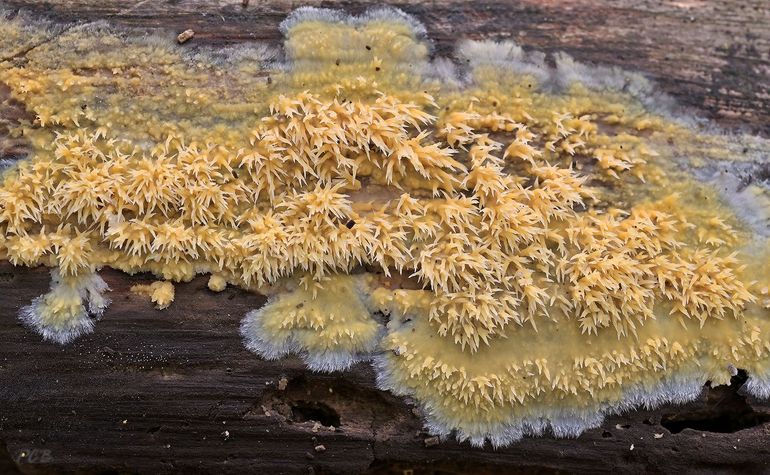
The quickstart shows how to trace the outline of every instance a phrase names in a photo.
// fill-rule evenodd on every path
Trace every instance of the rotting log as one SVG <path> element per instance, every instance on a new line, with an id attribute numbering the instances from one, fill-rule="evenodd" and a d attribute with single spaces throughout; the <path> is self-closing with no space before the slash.
<path id="1" fill-rule="evenodd" d="M 0 471 L 165 472 L 189 470 L 274 473 L 343 472 L 487 472 L 765 470 L 770 462 L 770 405 L 740 395 L 740 373 L 731 387 L 707 388 L 697 402 L 608 418 L 603 426 L 572 440 L 526 439 L 504 450 L 476 449 L 451 441 L 433 442 L 406 401 L 376 389 L 372 370 L 364 363 L 345 373 L 319 374 L 308 372 L 297 358 L 266 363 L 244 349 L 237 328 L 244 313 L 263 304 L 264 298 L 231 288 L 217 295 L 207 289 L 204 277 L 178 286 L 176 302 L 161 314 L 145 298 L 130 293 L 128 288 L 151 278 L 104 271 L 114 303 L 95 331 L 64 348 L 44 342 L 16 322 L 17 310 L 48 288 L 48 269 L 16 268 L 5 262 L 0 263 L 0 398 Z M 428 2 L 418 5 L 393 3 L 424 22 L 439 54 L 449 54 L 458 38 L 512 38 L 526 47 L 547 51 L 566 51 L 582 61 L 614 65 L 647 74 L 678 101 L 725 128 L 770 136 L 770 6 L 762 2 L 601 2 L 584 0 L 563 2 Z M 196 35 L 183 48 L 251 41 L 280 43 L 279 23 L 298 3 L 283 1 L 241 2 L 66 1 L 53 4 L 11 0 L 2 5 L 62 23 L 104 20 L 121 27 L 141 27 L 175 35 L 189 28 Z M 12 104 L 0 108 L 0 159 L 24 156 L 24 142 L 4 137 L 5 123 L 24 116 L 24 111 Z M 319 6 L 334 6 L 355 13 L 366 9 L 365 2 L 315 2 Z"/>

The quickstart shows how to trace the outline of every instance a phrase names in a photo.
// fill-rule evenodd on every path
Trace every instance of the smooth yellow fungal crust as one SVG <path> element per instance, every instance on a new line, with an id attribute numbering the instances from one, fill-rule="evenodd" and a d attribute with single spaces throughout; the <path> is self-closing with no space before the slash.
<path id="1" fill-rule="evenodd" d="M 168 307 L 173 302 L 175 294 L 175 289 L 173 283 L 166 281 L 156 281 L 149 285 L 135 285 L 130 288 L 132 292 L 148 296 L 155 305 L 158 310 L 162 310 Z"/>
<path id="2" fill-rule="evenodd" d="M 276 359 L 291 353 L 301 354 L 313 370 L 332 370 L 345 369 L 355 362 L 376 349 L 381 331 L 381 326 L 372 316 L 367 306 L 367 293 L 371 291 L 368 277 L 362 276 L 335 275 L 324 279 L 320 282 L 302 282 L 299 287 L 286 293 L 281 293 L 271 299 L 265 306 L 246 315 L 241 328 L 247 347 L 268 359 Z"/>
<path id="3" fill-rule="evenodd" d="M 149 271 L 165 281 L 131 289 L 148 293 L 160 309 L 173 301 L 173 284 L 210 272 L 209 289 L 220 292 L 229 284 L 271 296 L 267 305 L 245 315 L 241 328 L 247 347 L 269 360 L 298 353 L 313 370 L 340 370 L 372 358 L 382 387 L 417 400 L 433 433 L 452 432 L 474 444 L 506 445 L 526 435 L 574 436 L 600 423 L 605 413 L 696 398 L 704 382 L 728 383 L 734 367 L 749 371 L 748 391 L 770 397 L 770 275 L 767 271 L 770 199 L 765 182 L 747 183 L 756 163 L 732 158 L 741 141 L 706 133 L 695 121 L 658 105 L 654 89 L 640 77 L 604 68 L 595 70 L 557 54 L 554 69 L 512 43 L 464 42 L 457 49 L 458 66 L 431 56 L 423 29 L 397 10 L 376 10 L 358 18 L 313 8 L 297 10 L 281 27 L 286 36 L 284 64 L 266 47 L 183 54 L 170 40 L 119 38 L 106 26 L 73 28 L 29 51 L 24 60 L 0 62 L 0 79 L 37 119 L 14 130 L 30 141 L 34 153 L 5 172 L 0 183 L 0 256 L 16 265 L 56 267 L 53 290 L 22 312 L 23 320 L 47 338 L 63 343 L 91 329 L 89 316 L 104 308 L 95 271 L 105 266 L 131 273 Z M 46 38 L 43 27 L 3 20 L 0 29 L 15 34 L 0 42 L 3 58 L 18 50 L 21 29 Z M 752 150 L 768 151 L 766 140 L 743 138 Z"/>

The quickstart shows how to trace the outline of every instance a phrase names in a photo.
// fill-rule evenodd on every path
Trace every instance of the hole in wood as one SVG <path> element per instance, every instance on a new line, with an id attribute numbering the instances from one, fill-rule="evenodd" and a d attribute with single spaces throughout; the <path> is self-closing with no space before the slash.
<path id="1" fill-rule="evenodd" d="M 340 427 L 340 416 L 333 408 L 321 402 L 313 401 L 298 401 L 291 405 L 291 409 L 294 422 L 306 422 L 313 421 L 318 422 L 325 426 L 329 426 Z"/>
<path id="2" fill-rule="evenodd" d="M 733 433 L 745 429 L 758 426 L 770 421 L 770 414 L 759 412 L 746 402 L 746 397 L 738 393 L 739 388 L 745 383 L 747 376 L 745 371 L 739 370 L 737 375 L 732 377 L 730 386 L 718 386 L 714 388 L 709 388 L 705 406 L 694 409 L 686 409 L 670 414 L 663 415 L 660 424 L 674 434 L 681 432 L 686 429 L 693 429 L 699 431 L 722 433 Z"/>

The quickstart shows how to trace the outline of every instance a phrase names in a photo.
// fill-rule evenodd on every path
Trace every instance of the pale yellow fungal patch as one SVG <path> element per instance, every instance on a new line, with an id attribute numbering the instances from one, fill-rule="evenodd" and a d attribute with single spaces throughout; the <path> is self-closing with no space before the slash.
<path id="1" fill-rule="evenodd" d="M 96 274 L 89 272 L 84 272 L 77 276 L 67 275 L 62 275 L 58 269 L 53 269 L 52 274 L 51 291 L 33 300 L 31 304 L 21 309 L 20 317 L 23 322 L 40 333 L 44 339 L 63 344 L 91 331 L 93 327 L 93 320 L 100 317 L 110 301 L 102 296 L 108 288 L 107 284 Z"/>
<path id="2" fill-rule="evenodd" d="M 399 18 L 390 11 L 378 18 L 374 14 L 369 21 L 362 21 L 355 24 L 336 21 L 335 16 L 315 15 L 311 12 L 303 19 L 304 13 L 295 14 L 292 20 L 285 22 L 282 29 L 286 35 L 285 48 L 287 59 L 293 67 L 285 85 L 297 92 L 308 90 L 327 96 L 355 99 L 370 96 L 376 91 L 386 91 L 400 100 L 423 104 L 429 101 L 425 94 L 437 91 L 440 85 L 437 81 L 426 83 L 423 76 L 428 64 L 428 47 L 421 37 L 422 32 L 415 29 L 415 24 L 403 17 Z"/>
<path id="3" fill-rule="evenodd" d="M 476 443 L 508 426 L 511 439 L 548 429 L 559 435 L 574 435 L 601 422 L 596 414 L 626 408 L 628 392 L 644 390 L 652 391 L 668 379 L 685 381 L 692 395 L 697 395 L 703 380 L 711 380 L 713 384 L 729 384 L 729 364 L 741 367 L 764 366 L 770 362 L 770 346 L 764 336 L 770 329 L 766 321 L 754 319 L 744 323 L 729 319 L 714 321 L 700 329 L 697 322 L 681 322 L 665 316 L 671 309 L 665 305 L 654 310 L 658 317 L 639 326 L 634 340 L 620 339 L 613 333 L 584 334 L 577 325 L 564 325 L 570 319 L 557 307 L 549 309 L 554 321 L 541 322 L 537 330 L 527 326 L 508 333 L 508 338 L 496 338 L 480 348 L 472 357 L 445 338 L 438 338 L 428 316 L 432 309 L 430 297 L 422 291 L 402 291 L 394 300 L 410 303 L 407 311 L 391 313 L 389 332 L 383 343 L 388 352 L 378 360 L 383 387 L 414 396 L 422 402 L 436 430 L 447 431 L 456 428 Z M 539 429 L 531 427 L 540 417 L 552 421 Z M 687 394 L 687 387 L 678 390 L 681 397 Z"/>
<path id="4" fill-rule="evenodd" d="M 249 348 L 269 359 L 275 359 L 290 353 L 301 353 L 313 369 L 333 370 L 346 368 L 361 356 L 372 352 L 378 343 L 381 327 L 373 318 L 367 304 L 370 278 L 360 276 L 334 275 L 317 282 L 303 281 L 305 285 L 301 285 L 288 293 L 281 293 L 274 297 L 261 309 L 250 312 L 243 321 L 241 329 Z"/>
<path id="5" fill-rule="evenodd" d="M 10 12 L 0 11 L 0 60 L 4 60 L 22 54 L 27 50 L 45 41 L 52 33 L 45 30 L 44 25 L 36 26 L 30 26 L 23 16 L 15 15 L 13 19 L 6 18 L 6 15 L 10 16 Z"/>
<path id="6" fill-rule="evenodd" d="M 148 296 L 155 305 L 158 310 L 164 309 L 170 306 L 174 299 L 175 295 L 175 289 L 173 283 L 166 281 L 156 281 L 149 285 L 139 284 L 131 287 L 131 291 L 135 293 Z"/>
<path id="7" fill-rule="evenodd" d="M 209 279 L 207 285 L 209 289 L 215 292 L 220 292 L 224 290 L 227 286 L 227 281 L 222 275 L 216 274 L 212 274 Z"/>

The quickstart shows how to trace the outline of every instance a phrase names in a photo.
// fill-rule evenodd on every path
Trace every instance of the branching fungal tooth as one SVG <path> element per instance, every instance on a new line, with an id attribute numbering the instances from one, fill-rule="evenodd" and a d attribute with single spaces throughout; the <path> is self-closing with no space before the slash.
<path id="1" fill-rule="evenodd" d="M 512 42 L 464 41 L 457 48 L 458 63 L 431 57 L 424 27 L 398 10 L 378 9 L 357 17 L 331 10 L 301 8 L 283 23 L 285 61 L 267 48 L 188 52 L 157 38 L 132 39 L 114 35 L 106 25 L 69 29 L 27 52 L 24 63 L 0 62 L 0 79 L 37 120 L 20 128 L 33 153 L 4 171 L 0 183 L 0 257 L 17 266 L 54 266 L 52 290 L 22 311 L 22 320 L 46 338 L 63 344 L 92 329 L 92 317 L 106 308 L 105 285 L 93 270 L 108 267 L 129 273 L 150 272 L 159 281 L 133 287 L 163 309 L 174 299 L 174 284 L 209 274 L 208 288 L 217 293 L 230 286 L 268 295 L 268 304 L 245 315 L 239 329 L 248 348 L 267 360 L 298 354 L 313 371 L 341 371 L 360 361 L 372 361 L 380 387 L 416 401 L 431 432 L 482 445 L 504 446 L 527 436 L 575 437 L 615 412 L 695 399 L 706 381 L 726 385 L 738 367 L 748 372 L 747 392 L 769 397 L 770 345 L 769 188 L 765 180 L 748 183 L 770 148 L 765 139 L 741 137 L 751 151 L 743 162 L 738 139 L 717 133 L 677 110 L 640 75 L 579 64 L 567 56 L 527 52 Z M 13 55 L 29 28 L 41 39 L 47 36 L 15 20 L 0 19 L 0 56 Z"/>

